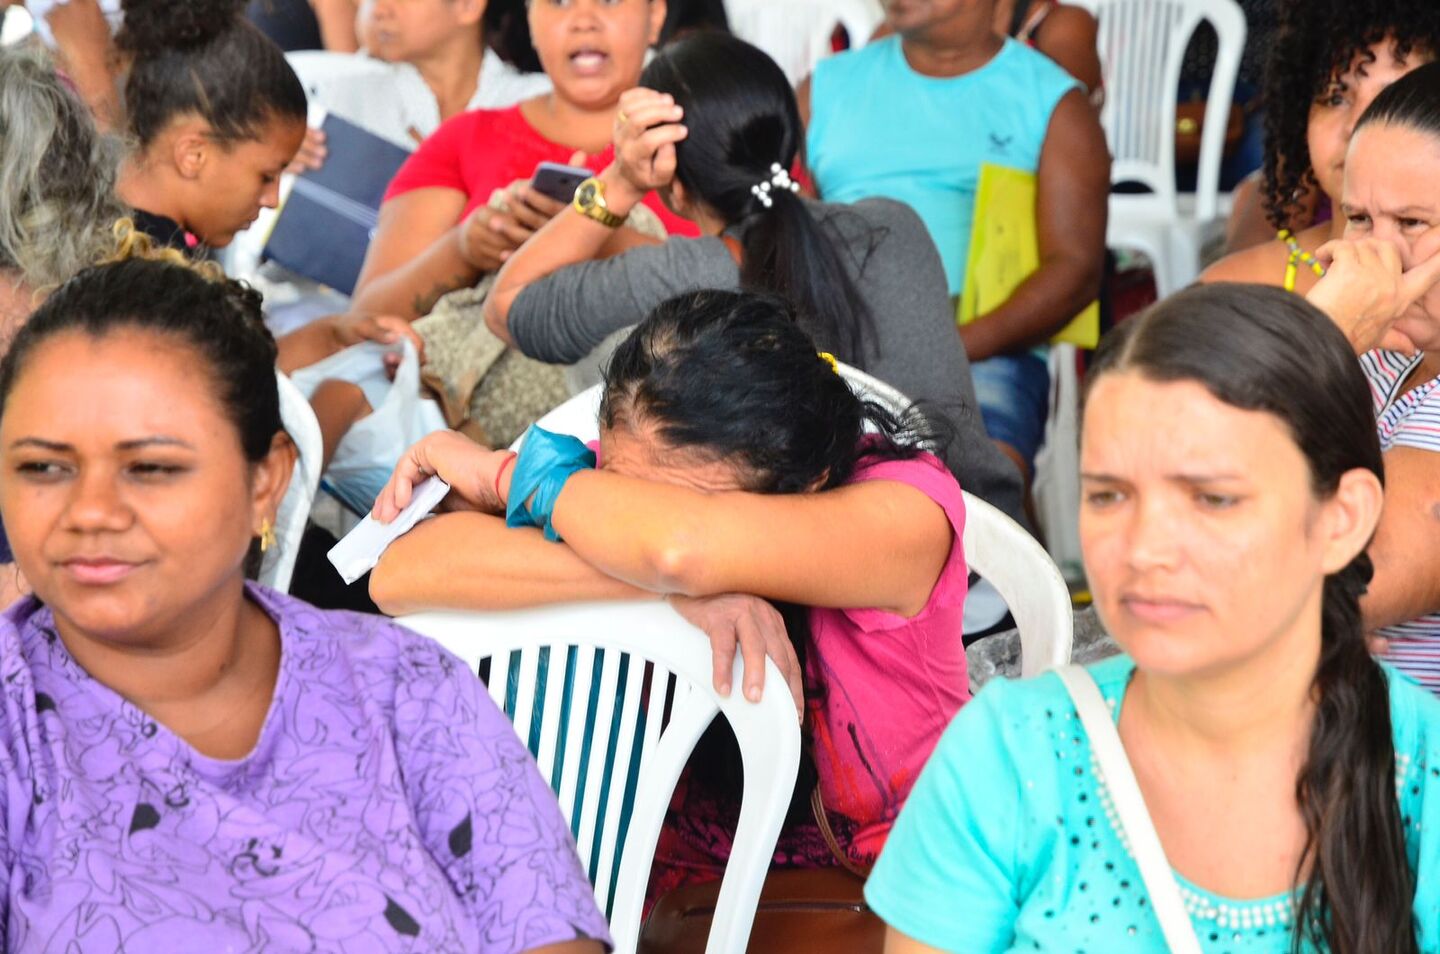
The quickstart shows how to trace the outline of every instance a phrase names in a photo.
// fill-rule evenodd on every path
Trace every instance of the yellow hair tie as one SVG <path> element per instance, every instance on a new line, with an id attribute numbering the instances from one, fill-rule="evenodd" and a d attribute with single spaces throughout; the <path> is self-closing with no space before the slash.
<path id="1" fill-rule="evenodd" d="M 833 355 L 827 352 L 818 352 L 818 357 L 828 365 L 834 374 L 839 374 L 839 368 L 837 360 Z"/>

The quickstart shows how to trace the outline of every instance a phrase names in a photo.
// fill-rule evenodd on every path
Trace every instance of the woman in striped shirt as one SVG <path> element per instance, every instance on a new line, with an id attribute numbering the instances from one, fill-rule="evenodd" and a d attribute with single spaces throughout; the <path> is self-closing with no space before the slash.
<path id="1" fill-rule="evenodd" d="M 1384 458 L 1387 489 L 1384 513 L 1370 549 L 1376 574 L 1363 603 L 1365 622 L 1388 660 L 1440 695 L 1440 474 L 1440 288 L 1434 287 L 1440 272 L 1440 112 L 1440 62 L 1411 71 L 1380 94 L 1358 122 L 1348 152 L 1340 214 L 1345 218 L 1345 239 L 1320 249 L 1328 273 L 1307 297 L 1330 313 L 1348 333 L 1369 381 Z"/>

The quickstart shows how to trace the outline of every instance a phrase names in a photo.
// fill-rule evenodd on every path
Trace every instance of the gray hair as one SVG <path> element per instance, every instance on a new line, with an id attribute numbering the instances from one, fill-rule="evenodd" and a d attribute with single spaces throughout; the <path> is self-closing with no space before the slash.
<path id="1" fill-rule="evenodd" d="M 0 50 L 0 269 L 15 272 L 33 290 L 60 284 L 113 249 L 112 226 L 126 212 L 115 193 L 122 144 L 98 131 L 85 104 L 59 77 L 43 52 L 15 48 Z"/>

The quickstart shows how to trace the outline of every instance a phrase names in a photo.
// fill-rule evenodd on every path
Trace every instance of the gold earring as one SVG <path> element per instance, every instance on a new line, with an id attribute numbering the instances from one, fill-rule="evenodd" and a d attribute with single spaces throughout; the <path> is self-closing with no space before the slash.
<path id="1" fill-rule="evenodd" d="M 261 553 L 267 552 L 277 545 L 277 538 L 272 523 L 267 517 L 262 522 L 259 534 L 260 542 L 260 549 Z"/>

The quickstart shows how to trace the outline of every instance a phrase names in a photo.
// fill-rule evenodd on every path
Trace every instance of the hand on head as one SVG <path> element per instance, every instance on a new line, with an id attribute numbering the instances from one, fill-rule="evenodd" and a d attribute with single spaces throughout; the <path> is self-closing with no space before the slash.
<path id="1" fill-rule="evenodd" d="M 621 178 L 634 192 L 637 197 L 668 187 L 674 179 L 677 164 L 676 145 L 687 137 L 689 131 L 681 122 L 685 113 L 671 95 L 637 86 L 622 95 L 614 129 L 615 168 Z"/>

